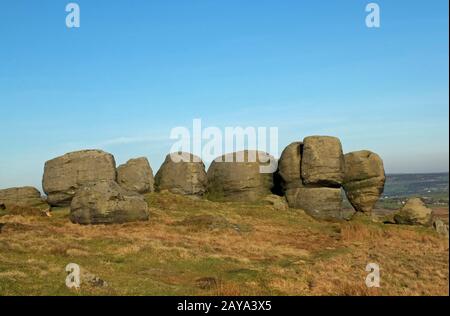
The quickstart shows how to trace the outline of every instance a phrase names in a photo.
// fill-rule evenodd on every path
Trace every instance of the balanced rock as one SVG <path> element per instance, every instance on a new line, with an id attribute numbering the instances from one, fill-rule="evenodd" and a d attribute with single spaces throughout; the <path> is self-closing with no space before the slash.
<path id="1" fill-rule="evenodd" d="M 91 182 L 78 189 L 71 203 L 70 219 L 73 223 L 84 224 L 103 224 L 122 223 L 134 221 L 141 221 L 148 220 L 149 216 L 149 212 L 147 203 L 141 195 L 135 192 L 127 191 L 118 185 L 115 181 L 109 180 L 95 182 Z"/>
<path id="2" fill-rule="evenodd" d="M 130 191 L 134 191 L 142 194 L 154 191 L 154 183 L 153 172 L 148 161 L 144 156 L 140 158 L 132 159 L 128 160 L 126 164 L 120 165 L 117 169 L 117 181 L 119 185 L 125 189 Z"/>
<path id="3" fill-rule="evenodd" d="M 286 147 L 283 151 L 278 162 L 278 169 L 277 174 L 282 192 L 284 192 L 289 189 L 303 187 L 301 176 L 301 159 L 303 143 L 301 142 L 293 142 Z"/>
<path id="4" fill-rule="evenodd" d="M 290 207 L 304 210 L 308 214 L 316 219 L 331 220 L 338 220 L 347 219 L 348 215 L 343 212 L 342 205 L 342 196 L 341 189 L 337 188 L 317 187 L 304 187 L 302 188 L 290 189 L 286 191 L 286 198 Z"/>
<path id="5" fill-rule="evenodd" d="M 41 194 L 36 188 L 27 186 L 28 187 L 19 187 L 11 188 L 0 190 L 0 204 L 7 208 L 11 206 L 34 207 L 40 207 L 46 205 L 45 201 L 42 199 Z"/>
<path id="6" fill-rule="evenodd" d="M 201 195 L 206 192 L 207 178 L 204 164 L 199 157 L 198 157 L 189 153 L 178 152 L 180 153 L 174 153 L 167 155 L 165 160 L 155 176 L 155 187 L 158 191 L 167 190 L 175 194 L 190 195 Z"/>
<path id="7" fill-rule="evenodd" d="M 87 183 L 105 180 L 116 180 L 116 175 L 115 160 L 111 154 L 98 150 L 84 150 L 66 154 L 48 161 L 45 163 L 43 179 L 43 187 L 44 191 L 47 195 L 47 200 L 50 205 L 55 206 L 68 206 L 78 188 Z"/>
<path id="8" fill-rule="evenodd" d="M 308 136 L 303 141 L 303 149 L 301 163 L 301 172 L 303 184 L 318 185 L 329 187 L 340 187 L 343 182 L 344 174 L 344 158 L 341 143 L 338 138 L 329 136 Z"/>
<path id="9" fill-rule="evenodd" d="M 430 226 L 432 219 L 432 210 L 426 207 L 422 200 L 419 198 L 410 198 L 406 203 L 394 216 L 394 219 L 397 224 L 411 225 L 415 225 Z"/>
<path id="10" fill-rule="evenodd" d="M 383 192 L 385 181 L 385 173 L 382 159 L 376 154 L 366 150 L 348 153 L 344 156 L 345 162 L 345 168 L 344 187 L 348 200 L 352 204 L 356 211 L 370 213 Z"/>
<path id="11" fill-rule="evenodd" d="M 265 196 L 270 194 L 273 187 L 273 173 L 268 173 L 262 172 L 274 159 L 269 154 L 259 151 L 247 150 L 224 155 L 215 159 L 210 166 L 207 173 L 208 179 L 208 197 L 214 200 L 235 201 L 245 201 L 254 202 Z"/>

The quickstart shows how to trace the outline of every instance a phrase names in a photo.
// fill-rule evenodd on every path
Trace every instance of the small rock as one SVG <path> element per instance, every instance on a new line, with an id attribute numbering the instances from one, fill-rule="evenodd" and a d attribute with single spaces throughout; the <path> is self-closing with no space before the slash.
<path id="1" fill-rule="evenodd" d="M 444 223 L 441 219 L 435 217 L 433 220 L 432 225 L 432 226 L 436 232 L 444 236 L 449 237 L 449 226 Z"/>
<path id="2" fill-rule="evenodd" d="M 394 219 L 397 224 L 409 225 L 413 225 L 430 226 L 432 222 L 432 210 L 426 207 L 422 200 L 419 198 L 412 198 L 407 201 L 407 203 L 394 215 Z"/>
<path id="3" fill-rule="evenodd" d="M 217 287 L 217 280 L 213 277 L 203 277 L 205 278 L 200 278 L 195 281 L 196 286 L 204 290 L 212 289 Z"/>
<path id="4" fill-rule="evenodd" d="M 82 270 L 80 275 L 81 277 L 81 284 L 86 283 L 92 286 L 97 287 L 107 287 L 108 285 L 108 283 L 104 280 L 97 276 L 85 270 Z"/>
<path id="5" fill-rule="evenodd" d="M 288 209 L 289 207 L 288 205 L 285 197 L 283 197 L 276 195 L 268 195 L 262 200 L 269 203 L 275 210 L 284 211 Z"/>

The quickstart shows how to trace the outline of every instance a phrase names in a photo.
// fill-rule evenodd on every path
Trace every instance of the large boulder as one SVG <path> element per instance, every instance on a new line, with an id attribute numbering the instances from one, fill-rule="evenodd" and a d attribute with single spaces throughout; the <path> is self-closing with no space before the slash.
<path id="1" fill-rule="evenodd" d="M 204 164 L 199 157 L 198 157 L 189 153 L 178 152 L 167 155 L 165 160 L 158 171 L 155 177 L 155 187 L 157 191 L 167 190 L 175 194 L 190 195 L 202 195 L 206 192 L 207 178 Z"/>
<path id="2" fill-rule="evenodd" d="M 412 225 L 431 226 L 432 222 L 432 210 L 427 207 L 420 198 L 410 198 L 405 204 L 394 216 L 394 219 L 397 224 Z"/>
<path id="3" fill-rule="evenodd" d="M 348 200 L 352 204 L 356 211 L 367 213 L 370 213 L 383 192 L 385 181 L 385 173 L 382 159 L 376 154 L 370 151 L 364 150 L 349 153 L 344 156 L 345 162 L 345 174 L 343 187 L 344 187 Z"/>
<path id="4" fill-rule="evenodd" d="M 352 214 L 344 211 L 342 207 L 342 196 L 341 189 L 337 188 L 317 187 L 305 187 L 301 188 L 290 189 L 286 191 L 286 198 L 290 207 L 304 210 L 308 214 L 316 219 L 331 220 L 339 220 L 348 219 Z"/>
<path id="5" fill-rule="evenodd" d="M 43 179 L 43 187 L 44 191 L 47 195 L 47 200 L 50 205 L 55 206 L 68 206 L 78 188 L 87 183 L 105 180 L 116 180 L 116 175 L 115 160 L 111 154 L 98 150 L 84 150 L 66 154 L 48 161 L 45 163 Z"/>
<path id="6" fill-rule="evenodd" d="M 13 206 L 30 207 L 36 207 L 40 208 L 46 205 L 45 201 L 42 199 L 41 194 L 37 189 L 33 187 L 28 186 L 26 187 L 17 187 L 0 190 L 0 205 L 2 205 L 6 208 Z"/>
<path id="7" fill-rule="evenodd" d="M 154 191 L 154 183 L 153 172 L 147 158 L 142 157 L 140 158 L 132 159 L 128 160 L 126 164 L 120 165 L 117 169 L 117 181 L 120 186 L 127 190 L 134 191 L 142 194 Z"/>
<path id="8" fill-rule="evenodd" d="M 106 224 L 119 223 L 148 220 L 149 216 L 149 212 L 147 203 L 141 195 L 135 192 L 127 191 L 118 185 L 115 181 L 110 180 L 106 180 L 93 183 L 93 182 L 87 184 L 78 189 L 71 203 L 70 219 L 73 223 L 84 224 Z"/>
<path id="9" fill-rule="evenodd" d="M 303 141 L 303 149 L 301 163 L 301 173 L 304 184 L 315 185 L 319 185 L 329 187 L 339 187 L 342 185 L 344 177 L 344 158 L 341 143 L 338 138 L 329 136 L 308 136 Z"/>
<path id="10" fill-rule="evenodd" d="M 284 192 L 289 189 L 303 187 L 301 176 L 301 159 L 303 143 L 301 142 L 293 142 L 286 147 L 283 151 L 278 162 L 277 178 L 279 181 L 279 186 L 281 187 L 281 191 Z"/>
<path id="11" fill-rule="evenodd" d="M 259 151 L 251 151 L 247 150 L 224 155 L 215 159 L 210 166 L 207 173 L 208 179 L 208 197 L 213 200 L 236 201 L 245 201 L 254 202 L 265 196 L 270 194 L 273 187 L 273 173 L 266 173 L 262 172 L 270 163 L 274 159 L 269 154 Z"/>

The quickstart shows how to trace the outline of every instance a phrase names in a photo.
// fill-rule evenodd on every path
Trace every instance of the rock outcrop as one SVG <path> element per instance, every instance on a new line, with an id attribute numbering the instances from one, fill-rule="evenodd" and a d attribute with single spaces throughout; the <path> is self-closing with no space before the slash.
<path id="1" fill-rule="evenodd" d="M 132 159 L 128 160 L 126 164 L 120 165 L 117 169 L 117 181 L 120 186 L 126 190 L 133 191 L 137 192 L 142 194 L 152 192 L 154 191 L 154 183 L 153 172 L 151 167 L 146 157 L 142 157 L 140 158 Z"/>
<path id="2" fill-rule="evenodd" d="M 2 205 L 6 208 L 13 206 L 32 207 L 41 208 L 47 206 L 44 200 L 42 199 L 41 194 L 36 188 L 27 186 L 28 187 L 17 187 L 0 190 L 0 205 Z"/>
<path id="3" fill-rule="evenodd" d="M 340 188 L 316 187 L 302 187 L 304 188 L 291 189 L 286 192 L 286 198 L 291 207 L 301 209 L 314 218 L 324 220 L 340 220 L 347 219 L 347 214 L 344 213 L 342 209 L 342 194 Z"/>
<path id="4" fill-rule="evenodd" d="M 406 203 L 394 216 L 394 220 L 397 224 L 410 225 L 415 225 L 430 226 L 432 223 L 432 210 L 426 207 L 422 200 L 419 198 L 410 198 Z"/>
<path id="5" fill-rule="evenodd" d="M 354 211 L 344 211 L 342 207 L 343 198 L 341 188 L 344 177 L 344 158 L 340 141 L 337 138 L 328 136 L 311 136 L 306 138 L 301 142 L 293 142 L 284 149 L 280 158 L 276 175 L 276 188 L 281 188 L 281 192 L 285 195 L 289 207 L 293 208 L 302 209 L 308 214 L 318 219 L 331 220 L 337 220 L 348 219 L 353 215 Z"/>
<path id="6" fill-rule="evenodd" d="M 114 157 L 110 154 L 99 150 L 84 150 L 66 154 L 48 161 L 45 163 L 43 179 L 43 187 L 44 191 L 47 195 L 47 200 L 50 205 L 55 206 L 68 206 L 78 188 L 88 183 L 106 180 L 116 180 L 116 170 Z"/>
<path id="7" fill-rule="evenodd" d="M 166 159 L 158 171 L 155 177 L 155 187 L 157 191 L 167 190 L 173 193 L 185 195 L 202 195 L 205 193 L 207 184 L 207 178 L 204 164 L 199 157 L 196 156 L 189 153 L 174 153 L 166 156 Z"/>
<path id="8" fill-rule="evenodd" d="M 268 153 L 247 150 L 245 151 L 237 152 L 224 155 L 215 159 L 210 166 L 207 173 L 208 181 L 208 197 L 213 200 L 234 201 L 245 201 L 254 202 L 265 196 L 270 194 L 273 187 L 273 173 L 261 173 L 261 166 L 267 166 L 274 159 Z"/>
<path id="9" fill-rule="evenodd" d="M 84 185 L 78 189 L 71 203 L 70 219 L 73 223 L 84 224 L 105 224 L 122 223 L 134 221 L 141 221 L 148 220 L 149 216 L 149 212 L 147 203 L 142 196 L 135 192 L 125 190 L 114 181 L 110 180 L 106 180 L 93 183 L 92 182 Z"/>
<path id="10" fill-rule="evenodd" d="M 385 173 L 382 159 L 376 154 L 370 151 L 364 150 L 349 153 L 344 156 L 345 162 L 345 169 L 344 184 L 343 186 L 349 201 L 355 209 L 357 211 L 366 213 L 370 213 L 383 192 L 385 181 Z"/>
<path id="11" fill-rule="evenodd" d="M 303 141 L 303 149 L 301 163 L 301 175 L 304 184 L 314 185 L 318 185 L 326 187 L 339 187 L 342 185 L 344 177 L 344 158 L 341 143 L 338 138 L 329 136 L 308 136 Z"/>
<path id="12" fill-rule="evenodd" d="M 304 186 L 302 181 L 301 174 L 301 165 L 303 146 L 303 142 L 293 142 L 286 147 L 283 151 L 278 162 L 278 169 L 277 174 L 279 179 L 282 192 L 291 189 L 302 187 Z"/>

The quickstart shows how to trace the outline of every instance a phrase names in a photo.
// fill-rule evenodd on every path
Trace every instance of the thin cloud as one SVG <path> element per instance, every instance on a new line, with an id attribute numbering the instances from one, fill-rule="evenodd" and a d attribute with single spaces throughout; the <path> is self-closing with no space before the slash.
<path id="1" fill-rule="evenodd" d="M 169 137 L 157 136 L 137 136 L 132 137 L 122 136 L 123 137 L 119 137 L 106 140 L 97 143 L 97 146 L 104 147 L 102 146 L 121 145 L 131 144 L 138 143 L 157 142 L 170 141 Z"/>

